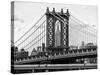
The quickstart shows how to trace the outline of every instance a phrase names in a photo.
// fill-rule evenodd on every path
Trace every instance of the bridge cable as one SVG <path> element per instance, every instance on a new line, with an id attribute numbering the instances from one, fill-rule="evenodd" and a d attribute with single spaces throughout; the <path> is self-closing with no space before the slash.
<path id="1" fill-rule="evenodd" d="M 71 27 L 77 30 L 86 34 L 85 32 L 87 31 L 84 32 L 79 29 L 74 27 L 70 25 L 70 27 Z M 88 32 L 87 33 L 94 36 L 94 37 L 98 37 L 97 36 Z"/>
<path id="2" fill-rule="evenodd" d="M 82 25 L 75 21 L 76 20 L 70 19 L 73 20 L 77 25 L 78 27 L 79 25 L 82 26 Z M 93 33 L 95 32 L 89 29 L 88 29 L 84 31 L 89 31 Z"/>
<path id="3" fill-rule="evenodd" d="M 75 23 L 79 24 L 77 26 L 81 25 L 80 26 L 85 26 L 85 28 L 89 28 L 87 30 L 94 33 L 94 32 L 97 32 L 96 30 L 92 29 L 91 27 L 85 24 L 81 24 L 76 21 L 74 19 L 70 19 L 73 20 Z M 83 28 L 84 28 L 84 27 Z M 91 30 L 92 29 L 92 30 Z"/>
<path id="4" fill-rule="evenodd" d="M 25 39 L 20 43 L 16 46 L 19 46 L 20 45 L 25 41 L 31 36 L 33 35 L 31 34 L 33 34 L 44 24 L 46 20 L 44 21 L 43 21 L 41 25 L 33 32 Z"/>
<path id="5" fill-rule="evenodd" d="M 77 23 L 77 24 L 82 26 L 83 25 L 70 18 L 72 20 Z M 64 15 L 68 17 L 67 14 L 64 14 Z M 90 31 L 91 31 L 91 30 L 87 29 Z M 84 25 L 85 25 L 85 24 L 84 23 Z M 93 27 L 93 29 L 94 29 L 94 28 Z M 92 32 L 93 32 L 94 31 L 92 31 Z"/>
<path id="6" fill-rule="evenodd" d="M 83 22 L 72 15 L 71 14 L 72 17 L 81 23 L 85 25 L 87 24 L 84 23 Z M 88 26 L 92 29 L 96 30 L 96 29 L 88 25 L 86 26 Z"/>
<path id="7" fill-rule="evenodd" d="M 42 15 L 42 16 L 31 28 L 27 31 L 16 41 L 15 41 L 14 45 L 15 44 L 23 38 L 27 33 L 33 29 L 33 27 L 35 27 L 38 22 L 43 18 L 45 14 Z"/>
<path id="8" fill-rule="evenodd" d="M 79 22 L 82 24 L 80 25 L 84 24 L 82 25 L 87 25 L 85 23 L 78 19 L 72 15 L 70 13 L 70 17 L 71 16 Z M 96 29 L 88 25 L 86 26 L 88 26 L 92 29 L 96 30 Z M 65 13 L 64 15 L 68 17 L 67 13 L 66 15 Z"/>
<path id="9" fill-rule="evenodd" d="M 46 31 L 44 29 L 42 32 L 31 41 L 26 45 L 23 47 L 21 48 L 25 48 L 26 47 L 34 41 Z"/>
<path id="10" fill-rule="evenodd" d="M 33 44 L 24 50 L 27 50 L 33 46 L 33 45 L 37 44 L 40 40 L 44 38 L 46 34 L 43 36 Z"/>

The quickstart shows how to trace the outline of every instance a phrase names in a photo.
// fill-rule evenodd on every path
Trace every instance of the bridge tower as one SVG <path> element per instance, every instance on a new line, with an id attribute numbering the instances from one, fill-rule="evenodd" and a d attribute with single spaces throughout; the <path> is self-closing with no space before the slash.
<path id="1" fill-rule="evenodd" d="M 61 9 L 61 12 L 56 12 L 54 7 L 53 10 L 54 11 L 49 11 L 49 9 L 47 6 L 46 15 L 46 46 L 47 50 L 52 51 L 56 50 L 57 51 L 58 50 L 63 51 L 64 50 L 68 50 L 69 42 L 69 19 L 70 15 L 68 9 L 67 10 L 65 14 L 63 11 L 63 9 Z"/>

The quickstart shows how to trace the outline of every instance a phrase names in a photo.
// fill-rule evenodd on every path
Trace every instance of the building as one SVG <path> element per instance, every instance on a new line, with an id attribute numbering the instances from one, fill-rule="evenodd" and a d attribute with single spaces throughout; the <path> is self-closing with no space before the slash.
<path id="1" fill-rule="evenodd" d="M 55 24 L 55 47 L 61 46 L 61 25 L 59 21 L 57 20 Z"/>
<path id="2" fill-rule="evenodd" d="M 37 55 L 37 52 L 35 48 L 34 47 L 31 53 L 31 56 Z"/>
<path id="3" fill-rule="evenodd" d="M 70 46 L 69 49 L 70 50 L 78 49 L 78 46 Z"/>
<path id="4" fill-rule="evenodd" d="M 37 48 L 37 52 L 41 52 L 42 50 L 42 46 L 38 46 Z"/>

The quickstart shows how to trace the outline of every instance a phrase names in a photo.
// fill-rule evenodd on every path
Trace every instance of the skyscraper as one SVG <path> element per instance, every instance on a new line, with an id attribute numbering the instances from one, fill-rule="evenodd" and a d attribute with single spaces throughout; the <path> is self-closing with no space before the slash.
<path id="1" fill-rule="evenodd" d="M 57 47 L 61 45 L 61 26 L 59 25 L 61 25 L 59 21 L 57 20 L 55 24 L 55 47 Z"/>

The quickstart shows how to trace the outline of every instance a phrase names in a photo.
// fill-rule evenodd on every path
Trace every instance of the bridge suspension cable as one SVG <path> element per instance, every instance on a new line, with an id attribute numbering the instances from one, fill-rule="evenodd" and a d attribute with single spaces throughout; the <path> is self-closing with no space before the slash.
<path id="1" fill-rule="evenodd" d="M 83 30 L 83 31 L 78 28 L 71 26 L 74 24 L 70 24 L 70 27 L 79 31 L 85 34 L 88 34 L 92 36 L 97 37 L 96 35 L 89 32 L 87 32 Z"/>
<path id="2" fill-rule="evenodd" d="M 82 24 L 71 18 L 70 17 L 71 20 L 69 21 L 74 22 L 74 26 L 77 27 L 77 26 L 83 29 L 86 31 L 93 32 L 91 33 L 96 33 L 97 31 L 92 28 L 89 27 L 91 26 L 84 24 Z M 87 30 L 85 30 L 85 29 L 86 29 Z"/>
<path id="3" fill-rule="evenodd" d="M 81 26 L 82 25 L 75 21 L 76 20 L 70 19 L 73 20 L 74 23 L 76 23 L 76 25 L 75 24 L 71 24 L 71 25 L 75 25 L 75 28 L 77 27 L 77 28 L 79 28 L 79 26 Z M 90 32 L 91 34 L 96 33 L 95 31 L 91 30 L 89 28 L 87 30 L 85 30 L 86 28 L 82 27 L 84 29 L 84 31 L 87 31 Z M 71 23 L 71 22 L 70 23 Z M 74 26 L 73 26 L 74 27 Z M 77 26 L 78 26 L 78 27 Z"/>
<path id="4" fill-rule="evenodd" d="M 93 28 L 89 26 L 84 23 L 83 23 L 79 20 L 81 23 L 78 22 L 71 18 L 69 19 L 72 20 L 76 23 L 76 25 L 80 26 L 84 26 L 85 25 L 91 28 L 92 30 L 88 29 L 87 28 L 87 32 L 88 30 L 93 33 L 90 34 L 94 33 L 94 31 L 91 31 L 94 29 L 95 31 L 97 30 Z M 67 16 L 69 15 L 65 14 L 63 15 Z M 76 18 L 75 17 L 75 19 L 76 19 Z M 77 20 L 78 20 L 78 19 L 77 18 Z M 71 25 L 72 25 L 72 24 L 71 23 Z"/>
<path id="5" fill-rule="evenodd" d="M 20 45 L 25 41 L 37 31 L 46 21 L 46 20 L 41 23 L 43 24 L 39 24 L 41 25 L 36 28 L 38 29 L 34 29 L 36 30 L 30 34 L 30 35 L 17 45 L 18 47 Z"/>
<path id="6" fill-rule="evenodd" d="M 38 40 L 30 46 L 24 50 L 27 50 L 32 47 L 34 47 L 32 46 L 38 43 L 38 42 L 44 38 L 46 34 L 44 35 Z"/>
<path id="7" fill-rule="evenodd" d="M 70 11 L 70 16 L 74 18 L 74 19 L 80 23 L 82 24 L 80 25 L 86 25 L 86 24 L 74 16 L 73 16 L 71 12 Z M 98 31 L 96 29 L 88 25 L 87 24 L 88 27 L 96 31 Z M 68 17 L 67 13 L 66 15 L 65 13 L 64 15 Z M 70 17 L 70 19 L 71 19 L 71 18 Z"/>
<path id="8" fill-rule="evenodd" d="M 29 32 L 35 27 L 38 23 L 45 15 L 44 13 L 42 16 L 31 28 L 27 31 L 16 41 L 15 41 L 14 45 L 15 44 L 19 41 Z"/>
<path id="9" fill-rule="evenodd" d="M 31 41 L 26 45 L 23 47 L 21 48 L 25 48 L 34 41 L 45 32 L 46 29 L 45 28 L 42 32 Z"/>
<path id="10" fill-rule="evenodd" d="M 72 17 L 79 22 L 84 25 L 86 25 L 84 22 L 83 24 L 83 22 L 72 15 L 70 16 Z M 96 30 L 96 29 L 88 25 L 86 26 L 90 27 L 92 29 Z"/>

